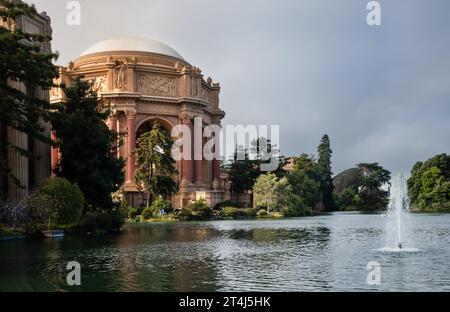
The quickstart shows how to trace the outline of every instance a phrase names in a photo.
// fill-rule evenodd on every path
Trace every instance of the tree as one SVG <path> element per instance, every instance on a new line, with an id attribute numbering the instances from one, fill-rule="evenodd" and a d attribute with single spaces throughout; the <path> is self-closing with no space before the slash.
<path id="1" fill-rule="evenodd" d="M 225 169 L 228 173 L 230 177 L 231 185 L 231 189 L 233 193 L 238 194 L 243 193 L 247 191 L 252 190 L 254 184 L 256 180 L 261 174 L 257 161 L 249 159 L 248 152 L 242 146 L 238 146 L 235 151 L 233 155 L 231 160 L 225 165 Z M 243 156 L 241 160 L 239 156 Z"/>
<path id="2" fill-rule="evenodd" d="M 118 190 L 124 179 L 123 169 L 125 160 L 116 157 L 117 153 L 117 144 L 118 134 L 110 132 L 106 124 L 110 112 L 92 89 L 92 84 L 77 78 L 70 86 L 63 89 L 67 99 L 64 103 L 59 103 L 56 110 L 52 115 L 52 125 L 57 135 L 57 144 L 60 150 L 61 157 L 56 174 L 78 185 L 85 196 L 87 208 L 96 209 L 109 209 L 113 208 L 112 193 Z"/>
<path id="3" fill-rule="evenodd" d="M 390 182 L 391 177 L 390 172 L 382 167 L 377 163 L 361 163 L 355 168 L 348 169 L 342 172 L 335 177 L 335 182 L 338 186 L 335 195 L 339 204 L 339 209 L 342 210 L 352 209 L 372 211 L 385 209 L 389 201 L 389 193 L 386 189 Z"/>
<path id="4" fill-rule="evenodd" d="M 165 130 L 161 127 L 159 123 L 155 122 L 151 131 L 145 133 L 141 135 L 137 142 L 136 155 L 137 166 L 135 176 L 135 181 L 141 191 L 147 190 L 147 209 L 150 205 L 151 199 L 160 196 L 166 197 L 176 192 L 176 184 L 173 178 L 176 173 L 175 165 L 175 161 L 172 157 L 171 152 L 173 142 Z"/>
<path id="5" fill-rule="evenodd" d="M 357 166 L 360 171 L 361 181 L 359 188 L 359 195 L 361 199 L 361 205 L 359 208 L 362 210 L 381 210 L 385 209 L 389 201 L 389 191 L 384 190 L 382 187 L 390 183 L 391 176 L 389 171 L 380 166 L 378 163 L 362 163 Z"/>
<path id="6" fill-rule="evenodd" d="M 268 168 L 272 166 L 270 165 L 276 163 L 276 168 L 270 168 L 272 173 L 273 173 L 279 178 L 284 177 L 286 173 L 283 168 L 286 163 L 286 159 L 282 156 L 275 156 L 280 153 L 277 146 L 272 144 L 271 140 L 264 137 L 261 137 L 256 140 L 252 140 L 250 150 L 252 154 L 256 155 L 255 163 L 261 173 L 264 166 Z"/>
<path id="7" fill-rule="evenodd" d="M 53 229 L 59 227 L 72 227 L 77 225 L 81 217 L 84 206 L 84 198 L 83 194 L 78 186 L 71 183 L 67 180 L 62 178 L 53 178 L 46 181 L 39 189 L 37 193 L 37 200 L 45 207 L 46 223 L 48 229 Z"/>
<path id="8" fill-rule="evenodd" d="M 280 190 L 279 185 L 279 181 L 276 175 L 271 173 L 267 173 L 269 174 L 262 175 L 258 177 L 253 187 L 254 199 L 258 207 L 266 207 L 269 214 L 270 210 L 276 207 L 277 199 L 277 190 Z"/>
<path id="9" fill-rule="evenodd" d="M 444 153 L 433 157 L 424 162 L 418 162 L 412 167 L 411 176 L 408 180 L 408 190 L 412 208 L 414 209 L 426 211 L 441 211 L 450 210 L 450 196 L 449 192 L 450 186 L 450 156 Z"/>
<path id="10" fill-rule="evenodd" d="M 321 201 L 320 188 L 320 183 L 313 178 L 313 171 L 308 171 L 308 169 L 302 169 L 298 166 L 293 172 L 289 173 L 286 177 L 288 181 L 292 188 L 292 192 L 301 199 L 303 203 L 307 208 L 311 210 L 315 208 L 316 204 Z"/>
<path id="11" fill-rule="evenodd" d="M 49 43 L 51 39 L 49 35 L 32 34 L 20 29 L 14 25 L 14 21 L 23 16 L 34 17 L 37 13 L 35 7 L 19 1 L 5 0 L 0 0 L 0 18 L 3 22 L 0 28 L 0 132 L 5 131 L 7 126 L 17 130 L 41 141 L 50 144 L 52 140 L 44 133 L 43 122 L 48 121 L 50 109 L 50 103 L 46 100 L 42 100 L 36 97 L 36 90 L 49 90 L 53 85 L 53 79 L 59 74 L 52 61 L 57 59 L 57 54 L 43 52 L 41 47 Z M 8 141 L 6 135 L 0 133 L 0 175 L 10 179 L 19 185 L 19 180 L 12 175 L 6 159 L 4 151 L 8 148 L 14 149 L 26 157 L 33 157 L 28 151 Z M 28 92 L 24 92 L 10 83 L 22 83 Z"/>
<path id="12" fill-rule="evenodd" d="M 322 197 L 322 200 L 326 210 L 331 211 L 335 210 L 335 205 L 333 197 L 333 182 L 331 165 L 331 161 L 332 151 L 330 145 L 330 141 L 328 135 L 324 135 L 318 148 L 318 152 L 319 158 L 317 163 L 320 177 L 320 189 Z"/>

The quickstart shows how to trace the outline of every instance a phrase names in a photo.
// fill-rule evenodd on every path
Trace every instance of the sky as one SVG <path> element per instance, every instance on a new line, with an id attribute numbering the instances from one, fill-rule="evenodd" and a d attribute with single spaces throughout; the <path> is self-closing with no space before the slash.
<path id="1" fill-rule="evenodd" d="M 27 0 L 52 17 L 53 37 L 53 49 L 60 52 L 59 65 L 65 65 L 98 41 L 122 35 L 144 36 L 164 42 L 176 50 L 190 63 L 201 68 L 206 77 L 210 76 L 221 84 L 221 106 L 227 115 L 223 124 L 241 125 L 280 125 L 280 153 L 290 156 L 302 153 L 315 154 L 321 138 L 325 133 L 330 136 L 333 153 L 333 170 L 336 174 L 361 162 L 377 162 L 393 173 L 399 172 L 408 175 L 415 162 L 426 160 L 437 153 L 450 153 L 450 0 L 381 0 L 381 26 L 369 26 L 366 21 L 368 0 L 130 0 L 81 0 L 81 26 L 70 26 L 66 20 L 68 13 L 66 0 Z"/>

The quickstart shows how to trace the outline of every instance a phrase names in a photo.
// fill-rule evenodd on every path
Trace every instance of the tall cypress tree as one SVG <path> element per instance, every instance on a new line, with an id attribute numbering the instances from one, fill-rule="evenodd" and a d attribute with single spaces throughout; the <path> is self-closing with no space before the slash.
<path id="1" fill-rule="evenodd" d="M 320 176 L 320 189 L 322 196 L 322 200 L 326 210 L 331 211 L 335 210 L 335 204 L 333 198 L 333 191 L 334 187 L 333 182 L 331 164 L 332 150 L 331 150 L 329 137 L 325 134 L 322 138 L 320 144 L 318 148 L 318 153 L 319 157 L 318 161 L 318 165 Z"/>
<path id="2" fill-rule="evenodd" d="M 92 89 L 92 85 L 88 82 L 78 79 L 69 86 L 63 89 L 68 100 L 57 105 L 57 109 L 52 116 L 52 124 L 57 136 L 57 143 L 61 153 L 61 157 L 56 174 L 79 186 L 85 196 L 87 209 L 111 209 L 113 205 L 111 194 L 119 189 L 124 180 L 123 168 L 125 160 L 116 157 L 117 153 L 117 147 L 115 143 L 118 137 L 118 133 L 111 133 L 106 124 L 110 112 Z"/>
<path id="3" fill-rule="evenodd" d="M 28 157 L 33 157 L 28 151 L 8 141 L 5 132 L 7 127 L 17 130 L 39 140 L 51 144 L 50 137 L 46 137 L 41 121 L 48 121 L 50 109 L 50 104 L 48 100 L 40 100 L 32 90 L 49 90 L 53 85 L 53 79 L 59 74 L 52 61 L 57 58 L 56 54 L 45 52 L 40 48 L 51 40 L 50 36 L 46 35 L 28 33 L 16 26 L 15 22 L 22 16 L 28 16 L 32 18 L 37 15 L 36 8 L 20 1 L 0 0 L 0 49 L 0 133 L 0 171 L 0 176 L 6 177 L 19 184 L 18 179 L 12 175 L 7 163 L 5 152 L 7 148 L 13 149 Z M 17 88 L 12 87 L 13 83 L 22 83 L 29 92 L 23 92 Z"/>

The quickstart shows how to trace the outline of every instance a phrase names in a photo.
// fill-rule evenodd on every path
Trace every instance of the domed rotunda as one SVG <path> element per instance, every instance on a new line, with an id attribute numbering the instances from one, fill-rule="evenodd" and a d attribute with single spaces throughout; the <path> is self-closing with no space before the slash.
<path id="1" fill-rule="evenodd" d="M 111 131 L 126 133 L 123 144 L 119 148 L 118 155 L 126 159 L 125 175 L 126 181 L 122 188 L 130 205 L 135 206 L 142 204 L 143 196 L 138 190 L 134 182 L 136 163 L 134 153 L 138 136 L 150 130 L 154 122 L 158 121 L 170 134 L 174 126 L 181 124 L 189 126 L 193 137 L 194 117 L 202 117 L 203 127 L 210 125 L 220 125 L 225 114 L 219 107 L 220 85 L 209 78 L 205 79 L 200 69 L 190 64 L 174 49 L 159 41 L 138 37 L 117 37 L 98 42 L 89 48 L 66 67 L 60 67 L 60 76 L 57 82 L 67 84 L 79 77 L 93 82 L 94 90 L 111 105 L 112 111 L 108 124 Z M 175 179 L 179 186 L 179 192 L 171 197 L 175 208 L 184 207 L 189 201 L 203 197 L 212 206 L 224 200 L 224 194 L 221 179 L 220 160 L 194 160 L 193 156 L 189 159 L 184 159 L 176 163 L 179 176 Z M 64 102 L 64 92 L 59 88 L 54 88 L 51 93 L 51 103 Z M 58 162 L 58 151 L 54 150 L 52 154 L 52 165 L 56 166 Z"/>

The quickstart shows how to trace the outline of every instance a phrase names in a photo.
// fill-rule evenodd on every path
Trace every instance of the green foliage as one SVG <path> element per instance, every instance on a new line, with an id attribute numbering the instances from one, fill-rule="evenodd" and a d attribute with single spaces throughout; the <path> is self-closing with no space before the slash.
<path id="1" fill-rule="evenodd" d="M 295 166 L 295 170 L 287 175 L 286 177 L 290 184 L 292 188 L 293 193 L 302 199 L 302 201 L 306 208 L 312 210 L 321 200 L 320 185 L 319 176 L 316 164 L 313 158 L 305 154 L 303 154 L 300 158 L 296 160 Z"/>
<path id="2" fill-rule="evenodd" d="M 57 171 L 57 175 L 79 185 L 85 196 L 87 207 L 113 210 L 112 193 L 118 190 L 124 179 L 123 173 L 124 161 L 116 157 L 117 153 L 116 143 L 119 134 L 110 132 L 105 122 L 110 113 L 92 90 L 91 83 L 78 79 L 70 86 L 63 89 L 68 101 L 57 105 L 57 109 L 52 116 L 52 125 L 57 134 L 57 143 L 60 149 L 61 157 Z"/>
<path id="3" fill-rule="evenodd" d="M 275 174 L 269 173 L 257 178 L 253 188 L 254 199 L 257 207 L 263 207 L 267 208 L 268 212 L 272 209 L 276 207 L 277 199 L 277 193 L 279 180 Z"/>
<path id="4" fill-rule="evenodd" d="M 257 207 L 260 208 L 264 207 L 267 208 L 267 215 L 272 211 L 281 213 L 287 216 L 303 216 L 308 214 L 312 209 L 307 207 L 301 197 L 294 190 L 293 184 L 290 182 L 299 182 L 291 178 L 300 172 L 295 171 L 284 178 L 278 179 L 274 174 L 270 173 L 265 175 L 261 175 L 257 180 L 254 187 L 254 197 Z M 318 185 L 316 182 L 315 189 L 318 197 Z M 304 175 L 304 171 L 299 173 Z M 295 186 L 299 187 L 296 183 Z M 299 191 L 298 187 L 296 190 Z"/>
<path id="5" fill-rule="evenodd" d="M 335 179 L 339 179 L 339 190 L 343 190 L 339 193 L 336 193 L 338 208 L 341 210 L 353 210 L 376 211 L 386 209 L 389 199 L 389 192 L 383 189 L 390 183 L 391 176 L 389 171 L 385 169 L 377 163 L 361 163 L 355 168 L 349 169 L 338 175 Z M 346 175 L 351 175 L 350 177 L 346 177 Z"/>
<path id="6" fill-rule="evenodd" d="M 254 184 L 256 180 L 261 174 L 260 169 L 256 160 L 249 159 L 248 151 L 244 149 L 239 145 L 236 149 L 231 161 L 230 161 L 225 165 L 225 169 L 228 173 L 230 177 L 231 185 L 231 189 L 233 193 L 238 194 L 244 193 L 252 189 Z"/>
<path id="7" fill-rule="evenodd" d="M 90 211 L 83 215 L 81 219 L 79 224 L 79 228 L 83 233 L 100 234 L 120 230 L 124 223 L 124 219 L 122 214 L 121 214 L 116 211 L 112 211 L 96 210 L 94 211 Z"/>
<path id="8" fill-rule="evenodd" d="M 324 135 L 318 148 L 318 152 L 319 158 L 317 164 L 320 177 L 320 190 L 322 197 L 322 201 L 324 205 L 326 210 L 331 211 L 335 211 L 336 207 L 333 196 L 333 190 L 334 188 L 332 175 L 331 162 L 332 151 L 330 145 L 330 141 L 328 135 Z"/>
<path id="9" fill-rule="evenodd" d="M 216 207 L 215 205 L 214 210 L 221 210 L 227 207 L 230 207 L 237 206 L 239 205 L 235 205 L 230 201 L 229 200 L 227 201 L 216 204 Z"/>
<path id="10" fill-rule="evenodd" d="M 160 196 L 167 197 L 177 191 L 177 187 L 173 178 L 176 173 L 175 165 L 175 161 L 172 157 L 171 153 L 173 142 L 165 130 L 161 127 L 159 123 L 155 122 L 151 131 L 141 135 L 137 142 L 136 155 L 137 166 L 135 176 L 135 181 L 141 191 L 147 190 L 147 207 L 149 207 L 151 199 Z"/>
<path id="11" fill-rule="evenodd" d="M 0 0 L 0 19 L 4 21 L 4 26 L 0 26 L 0 129 L 4 129 L 8 126 L 43 142 L 50 144 L 51 140 L 45 133 L 42 121 L 48 121 L 51 106 L 48 100 L 42 100 L 36 97 L 38 89 L 49 90 L 53 85 L 53 79 L 59 74 L 52 61 L 57 59 L 57 54 L 43 52 L 40 46 L 47 46 L 51 38 L 45 35 L 28 33 L 16 26 L 14 28 L 14 22 L 25 16 L 32 18 L 37 14 L 35 7 L 19 1 Z M 0 179 L 9 179 L 19 185 L 19 180 L 12 174 L 4 153 L 0 152 Z M 4 151 L 8 148 L 15 150 L 27 157 L 32 157 L 32 153 L 9 142 L 6 136 L 0 135 L 0 151 Z M 22 82 L 26 87 L 27 93 L 11 85 L 11 82 Z"/>
<path id="12" fill-rule="evenodd" d="M 242 220 L 254 219 L 256 216 L 257 212 L 255 209 L 249 208 L 241 209 L 233 207 L 226 207 L 220 212 L 220 216 L 225 219 Z"/>
<path id="13" fill-rule="evenodd" d="M 166 213 L 172 213 L 173 211 L 173 207 L 171 201 L 162 199 L 159 198 L 159 199 L 154 200 L 151 206 L 151 209 L 155 212 L 160 213 L 158 212 L 163 211 Z"/>
<path id="14" fill-rule="evenodd" d="M 417 162 L 414 166 L 412 170 L 410 179 L 408 181 L 408 187 L 412 208 L 416 210 L 425 211 L 450 211 L 450 155 L 444 154 L 439 154 L 424 162 Z"/>
<path id="15" fill-rule="evenodd" d="M 72 227 L 78 224 L 84 208 L 84 198 L 83 194 L 78 186 L 71 183 L 67 180 L 62 178 L 53 178 L 46 181 L 38 190 L 38 197 L 41 205 L 44 205 L 46 214 L 46 224 L 48 229 L 54 229 L 60 227 Z"/>
<path id="16" fill-rule="evenodd" d="M 355 200 L 355 196 L 357 196 L 357 192 L 354 188 L 348 187 L 343 192 L 339 194 L 335 194 L 336 199 L 335 200 L 337 205 L 340 209 L 341 210 L 354 210 L 356 209 L 356 205 L 360 205 L 360 202 L 358 202 L 357 197 Z"/>
<path id="17" fill-rule="evenodd" d="M 141 216 L 144 220 L 148 220 L 152 218 L 153 217 L 155 212 L 156 212 L 152 207 L 148 207 L 144 209 L 141 215 Z"/>
<path id="18" fill-rule="evenodd" d="M 8 228 L 3 226 L 4 225 L 0 224 L 0 238 L 5 237 L 11 236 L 15 235 L 15 232 Z"/>
<path id="19" fill-rule="evenodd" d="M 137 208 L 131 207 L 128 209 L 128 215 L 127 213 L 128 219 L 132 220 L 136 219 L 137 215 L 138 217 L 139 212 Z"/>
<path id="20" fill-rule="evenodd" d="M 268 215 L 267 210 L 265 209 L 261 209 L 257 212 L 257 216 L 264 217 Z"/>
<path id="21" fill-rule="evenodd" d="M 209 207 L 204 199 L 200 199 L 200 200 L 193 202 L 190 203 L 185 207 L 181 209 L 178 214 L 178 217 L 182 220 L 190 221 L 191 220 L 209 220 L 213 215 L 213 210 Z"/>

